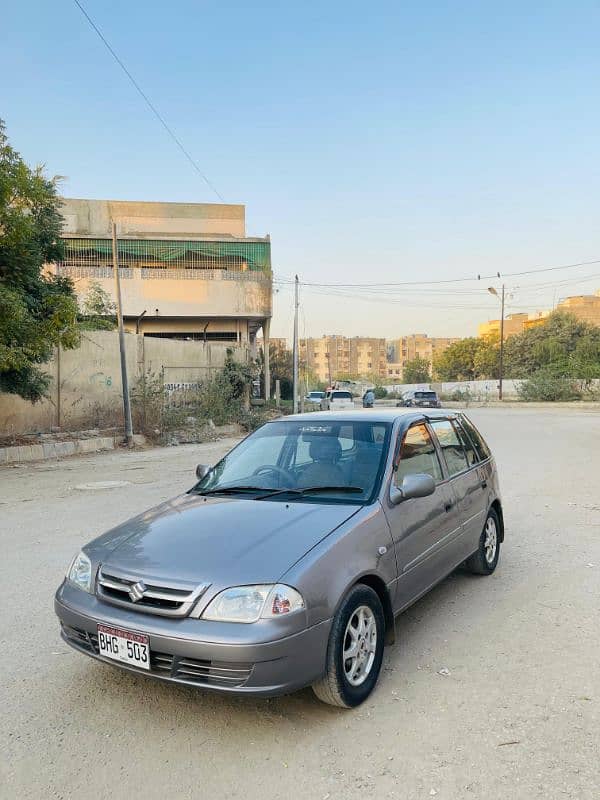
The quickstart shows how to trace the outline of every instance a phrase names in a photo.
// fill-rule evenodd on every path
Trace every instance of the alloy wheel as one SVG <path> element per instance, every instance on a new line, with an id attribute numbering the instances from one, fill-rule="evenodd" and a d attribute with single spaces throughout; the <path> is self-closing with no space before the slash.
<path id="1" fill-rule="evenodd" d="M 484 532 L 484 547 L 485 557 L 488 564 L 493 564 L 496 555 L 497 547 L 497 532 L 496 523 L 493 517 L 491 515 L 487 520 Z"/>
<path id="2" fill-rule="evenodd" d="M 345 630 L 342 659 L 345 677 L 352 686 L 360 686 L 367 678 L 371 671 L 375 658 L 377 643 L 377 627 L 375 615 L 367 605 L 361 605 L 354 611 L 349 620 Z"/>

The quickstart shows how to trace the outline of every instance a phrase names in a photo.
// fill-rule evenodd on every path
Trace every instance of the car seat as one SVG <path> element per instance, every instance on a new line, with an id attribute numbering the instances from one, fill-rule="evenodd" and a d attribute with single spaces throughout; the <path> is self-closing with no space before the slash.
<path id="1" fill-rule="evenodd" d="M 331 436 L 320 436 L 311 440 L 309 448 L 309 454 L 313 461 L 304 468 L 298 480 L 298 487 L 303 488 L 313 486 L 331 486 L 348 485 L 343 471 L 338 464 L 342 454 L 342 449 L 338 438 Z"/>

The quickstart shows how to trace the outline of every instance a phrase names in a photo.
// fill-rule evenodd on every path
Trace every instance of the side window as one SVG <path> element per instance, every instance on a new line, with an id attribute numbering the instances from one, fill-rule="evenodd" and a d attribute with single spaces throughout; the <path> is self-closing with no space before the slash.
<path id="1" fill-rule="evenodd" d="M 473 445 L 466 433 L 458 421 L 453 421 L 453 426 L 462 445 L 467 459 L 468 465 L 472 466 L 478 462 L 478 457 Z"/>
<path id="2" fill-rule="evenodd" d="M 401 446 L 394 480 L 396 485 L 400 486 L 405 476 L 410 474 L 425 473 L 430 475 L 437 481 L 442 480 L 442 470 L 436 450 L 428 430 L 425 424 L 420 423 L 410 427 L 404 436 Z"/>
<path id="3" fill-rule="evenodd" d="M 460 419 L 463 427 L 466 431 L 477 453 L 480 460 L 484 460 L 490 457 L 491 454 L 488 447 L 479 433 L 469 419 L 465 416 L 461 415 Z"/>
<path id="4" fill-rule="evenodd" d="M 349 425 L 345 425 L 340 427 L 338 434 L 338 439 L 342 448 L 342 452 L 345 452 L 354 448 L 355 444 L 354 435 L 354 431 L 353 426 Z"/>
<path id="5" fill-rule="evenodd" d="M 443 452 L 450 476 L 454 475 L 468 468 L 467 459 L 462 445 L 452 424 L 449 420 L 432 420 L 430 423 L 437 437 Z"/>
<path id="6" fill-rule="evenodd" d="M 374 424 L 372 427 L 372 431 L 373 441 L 378 444 L 382 444 L 385 440 L 386 430 L 386 426 L 382 425 Z"/>

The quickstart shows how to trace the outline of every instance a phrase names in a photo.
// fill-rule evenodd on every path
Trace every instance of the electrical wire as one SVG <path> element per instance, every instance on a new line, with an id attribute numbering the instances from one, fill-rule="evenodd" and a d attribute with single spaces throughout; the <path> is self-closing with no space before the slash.
<path id="1" fill-rule="evenodd" d="M 303 285 L 323 288 L 388 289 L 392 287 L 438 285 L 470 282 L 480 280 L 490 280 L 509 277 L 515 277 L 552 271 L 577 268 L 583 266 L 600 264 L 600 259 L 567 264 L 505 273 L 496 273 L 488 275 L 479 275 L 475 277 L 470 277 L 417 281 L 358 283 L 323 283 L 311 281 L 303 281 Z"/>
<path id="2" fill-rule="evenodd" d="M 195 170 L 214 193 L 224 204 L 225 201 L 223 197 L 207 177 L 202 171 L 197 163 L 176 135 L 128 69 L 86 10 L 78 0 L 74 0 L 75 3 L 108 50 L 152 112 Z"/>

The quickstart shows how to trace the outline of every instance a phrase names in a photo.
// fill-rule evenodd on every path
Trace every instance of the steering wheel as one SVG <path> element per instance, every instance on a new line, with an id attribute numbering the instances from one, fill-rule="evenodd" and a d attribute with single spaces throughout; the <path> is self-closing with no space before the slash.
<path id="1" fill-rule="evenodd" d="M 254 470 L 252 474 L 254 476 L 270 472 L 278 475 L 283 488 L 293 488 L 295 483 L 294 479 L 291 473 L 284 469 L 276 465 L 262 465 Z"/>

